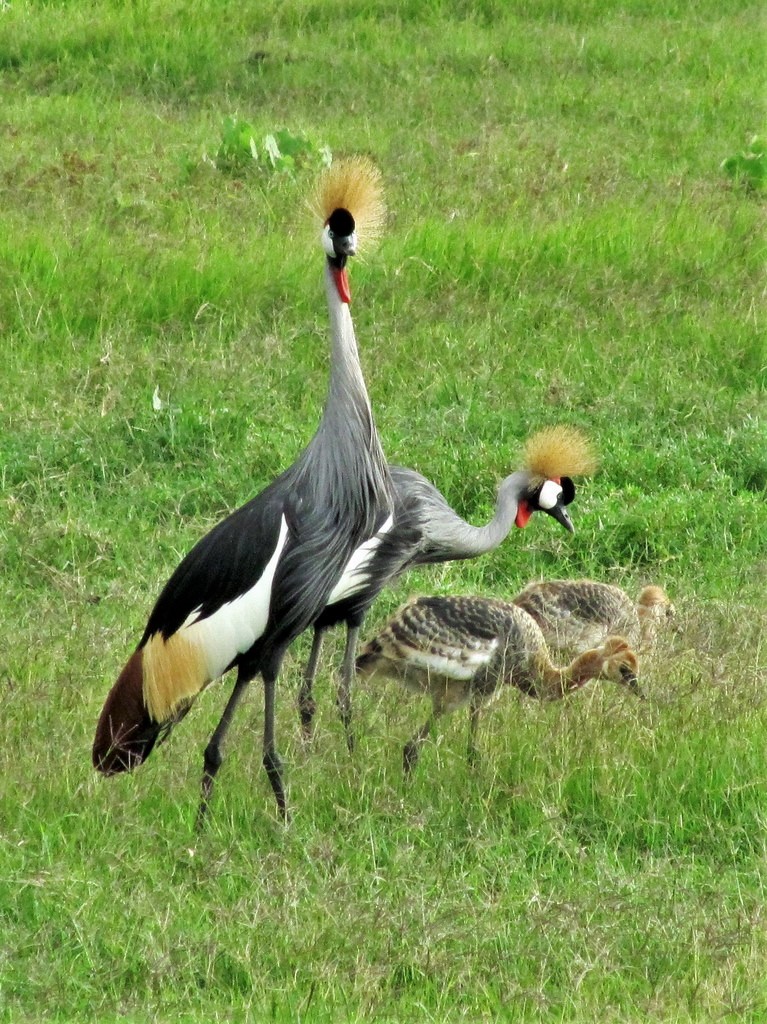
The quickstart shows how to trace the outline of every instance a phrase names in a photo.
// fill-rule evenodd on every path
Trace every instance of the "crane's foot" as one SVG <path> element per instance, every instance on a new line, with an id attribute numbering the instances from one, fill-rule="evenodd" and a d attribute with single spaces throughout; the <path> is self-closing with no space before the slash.
<path id="1" fill-rule="evenodd" d="M 270 782 L 277 804 L 278 814 L 286 825 L 289 820 L 286 797 L 282 774 L 282 762 L 275 750 L 266 750 L 263 757 L 263 764 Z"/>
<path id="2" fill-rule="evenodd" d="M 353 755 L 355 750 L 355 738 L 353 733 L 351 724 L 352 720 L 351 704 L 348 693 L 344 695 L 339 693 L 339 698 L 337 704 L 344 731 L 347 748 L 350 755 Z"/>
<path id="3" fill-rule="evenodd" d="M 418 761 L 420 752 L 420 743 L 414 740 L 412 740 L 405 744 L 403 751 L 403 771 L 406 778 L 409 778 Z"/>
<path id="4" fill-rule="evenodd" d="M 195 829 L 199 833 L 204 827 L 213 790 L 216 775 L 223 761 L 220 746 L 212 739 L 204 753 L 204 765 L 201 783 L 201 797 L 196 818 Z"/>
<path id="5" fill-rule="evenodd" d="M 203 831 L 207 820 L 208 810 L 208 800 L 203 796 L 199 805 L 195 821 L 195 832 L 199 834 Z"/>
<path id="6" fill-rule="evenodd" d="M 307 744 L 311 742 L 313 738 L 313 722 L 316 711 L 316 702 L 311 695 L 307 696 L 301 694 L 299 697 L 299 709 L 301 725 L 301 733 L 303 741 Z"/>
<path id="7" fill-rule="evenodd" d="M 418 761 L 421 748 L 431 730 L 434 718 L 432 715 L 408 742 L 403 749 L 403 768 L 406 779 L 409 776 Z"/>

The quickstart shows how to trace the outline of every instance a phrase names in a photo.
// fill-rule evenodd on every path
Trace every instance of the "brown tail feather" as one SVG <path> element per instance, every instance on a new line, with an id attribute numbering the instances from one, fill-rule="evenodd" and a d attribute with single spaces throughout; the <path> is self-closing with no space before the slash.
<path id="1" fill-rule="evenodd" d="M 163 727 L 152 719 L 145 706 L 143 694 L 143 650 L 137 650 L 130 658 L 107 696 L 97 724 L 92 753 L 94 767 L 105 775 L 131 770 L 143 762 L 153 748 Z"/>

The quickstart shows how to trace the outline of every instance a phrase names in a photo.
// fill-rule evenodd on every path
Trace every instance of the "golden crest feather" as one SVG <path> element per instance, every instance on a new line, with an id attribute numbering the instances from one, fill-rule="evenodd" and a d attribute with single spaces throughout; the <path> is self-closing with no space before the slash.
<path id="1" fill-rule="evenodd" d="M 362 248 L 376 241 L 383 228 L 386 213 L 380 170 L 366 157 L 358 156 L 337 161 L 323 174 L 318 184 L 312 207 L 324 224 L 333 212 L 339 208 L 348 210 L 354 219 L 359 243 Z"/>
<path id="2" fill-rule="evenodd" d="M 524 460 L 526 468 L 532 473 L 545 479 L 593 474 L 597 467 L 597 460 L 590 441 L 580 430 L 569 426 L 557 425 L 544 428 L 529 438 L 524 447 Z"/>

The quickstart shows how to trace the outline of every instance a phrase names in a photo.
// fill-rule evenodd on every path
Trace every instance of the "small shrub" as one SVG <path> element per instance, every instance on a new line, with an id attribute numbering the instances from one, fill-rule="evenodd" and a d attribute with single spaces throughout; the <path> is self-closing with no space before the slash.
<path id="1" fill-rule="evenodd" d="M 257 142 L 255 128 L 248 122 L 231 115 L 224 120 L 221 140 L 212 163 L 219 171 L 233 175 L 242 175 L 254 170 L 269 173 L 292 173 L 301 165 L 319 167 L 329 165 L 333 157 L 327 145 L 317 145 L 302 134 L 297 135 L 283 129 L 265 135 Z"/>
<path id="2" fill-rule="evenodd" d="M 722 163 L 722 168 L 735 182 L 755 191 L 763 191 L 767 185 L 767 157 L 765 141 L 762 137 L 754 136 L 746 149 L 725 159 Z"/>

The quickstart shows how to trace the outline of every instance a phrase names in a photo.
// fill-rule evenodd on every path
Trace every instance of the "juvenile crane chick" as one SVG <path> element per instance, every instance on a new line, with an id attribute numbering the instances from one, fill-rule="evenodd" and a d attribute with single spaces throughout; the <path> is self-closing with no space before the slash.
<path id="1" fill-rule="evenodd" d="M 669 623 L 675 613 L 674 607 L 664 590 L 655 585 L 643 587 L 636 603 L 620 587 L 590 580 L 551 580 L 530 583 L 513 599 L 513 603 L 527 611 L 539 625 L 550 648 L 559 653 L 573 654 L 599 644 L 610 635 L 621 634 L 636 651 L 647 653 L 656 641 L 658 632 Z"/>

